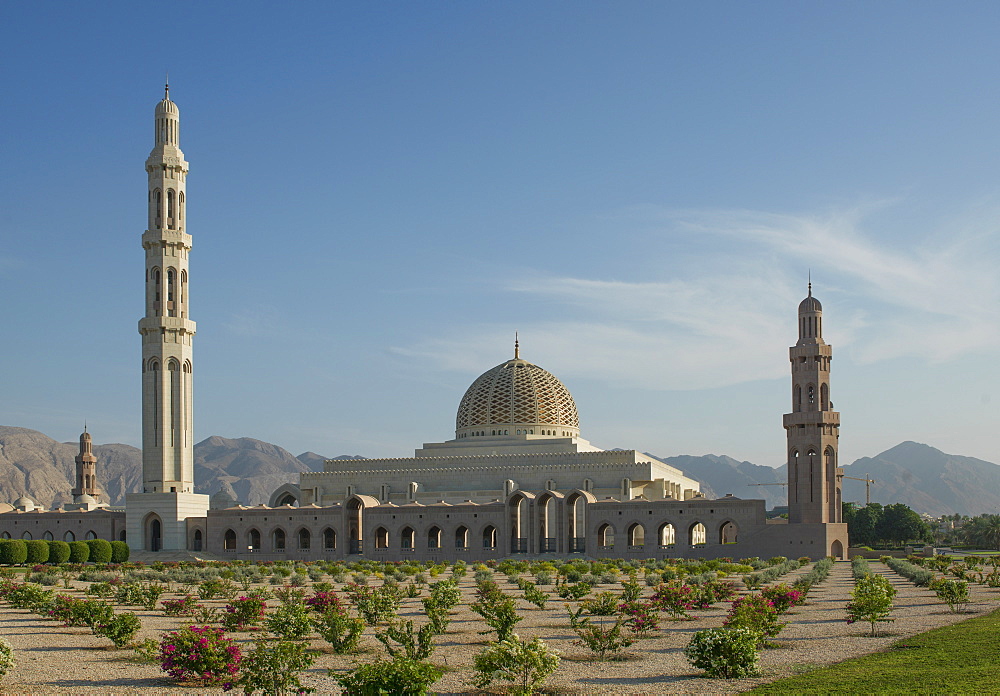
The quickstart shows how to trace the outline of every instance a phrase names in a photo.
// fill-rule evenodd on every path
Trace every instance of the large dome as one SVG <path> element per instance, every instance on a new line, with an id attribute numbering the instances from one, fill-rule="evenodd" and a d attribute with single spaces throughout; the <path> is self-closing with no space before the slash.
<path id="1" fill-rule="evenodd" d="M 516 357 L 487 371 L 473 382 L 461 400 L 456 419 L 456 438 L 505 435 L 542 435 L 564 437 L 579 437 L 579 422 L 577 408 L 569 391 L 557 378 L 543 368 Z"/>

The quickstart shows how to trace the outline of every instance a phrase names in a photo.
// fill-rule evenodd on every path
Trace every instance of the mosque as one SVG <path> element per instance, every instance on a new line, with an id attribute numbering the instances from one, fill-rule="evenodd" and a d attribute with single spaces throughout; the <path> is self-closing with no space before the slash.
<path id="1" fill-rule="evenodd" d="M 473 561 L 519 554 L 617 558 L 821 556 L 847 557 L 848 537 L 841 515 L 842 469 L 838 468 L 839 417 L 830 400 L 831 347 L 822 339 L 822 307 L 811 291 L 798 307 L 798 342 L 791 347 L 792 411 L 783 417 L 787 436 L 789 519 L 767 520 L 764 500 L 706 499 L 697 481 L 674 467 L 635 450 L 600 450 L 581 437 L 577 407 L 568 389 L 552 373 L 524 359 L 515 340 L 514 357 L 488 370 L 473 382 L 459 403 L 454 440 L 424 444 L 409 458 L 326 460 L 324 471 L 300 474 L 299 482 L 278 487 L 266 505 L 243 506 L 221 491 L 212 496 L 195 493 L 193 441 L 193 339 L 197 325 L 189 318 L 188 263 L 193 238 L 186 231 L 186 179 L 189 167 L 179 146 L 179 112 L 167 89 L 155 110 L 155 146 L 146 161 L 148 183 L 148 223 L 141 242 L 145 252 L 145 315 L 138 324 L 142 347 L 142 491 L 128 494 L 124 511 L 101 503 L 90 433 L 82 434 L 73 502 L 53 511 L 42 510 L 26 497 L 0 508 L 0 536 L 7 538 L 68 539 L 101 538 L 127 540 L 134 551 L 186 551 L 233 559 L 339 559 Z"/>

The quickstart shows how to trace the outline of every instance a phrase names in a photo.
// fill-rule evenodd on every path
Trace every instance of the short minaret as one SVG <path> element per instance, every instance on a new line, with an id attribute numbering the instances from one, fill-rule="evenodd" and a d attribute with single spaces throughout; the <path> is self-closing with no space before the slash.
<path id="1" fill-rule="evenodd" d="M 92 450 L 92 438 L 86 428 L 80 437 L 80 452 L 75 458 L 76 485 L 71 491 L 75 503 L 85 502 L 80 498 L 85 495 L 89 496 L 96 501 L 101 493 L 97 485 L 96 470 L 97 460 Z"/>
<path id="2" fill-rule="evenodd" d="M 798 310 L 798 341 L 790 350 L 792 381 L 792 412 L 783 416 L 787 437 L 789 523 L 842 523 L 841 500 L 841 481 L 842 469 L 838 469 L 838 447 L 840 414 L 834 410 L 830 395 L 830 368 L 832 349 L 822 338 L 822 305 L 813 295 L 810 281 L 808 296 L 800 304 Z"/>
<path id="3" fill-rule="evenodd" d="M 204 514 L 208 507 L 208 496 L 194 494 L 193 415 L 193 372 L 192 343 L 197 325 L 189 317 L 189 255 L 193 240 L 186 230 L 186 179 L 189 167 L 179 146 L 179 109 L 170 99 L 168 84 L 163 98 L 154 109 L 154 146 L 145 164 L 148 183 L 148 222 L 141 241 L 145 254 L 145 315 L 137 325 L 142 339 L 142 493 L 128 496 L 128 541 L 132 547 L 151 551 L 186 549 L 185 517 Z"/>

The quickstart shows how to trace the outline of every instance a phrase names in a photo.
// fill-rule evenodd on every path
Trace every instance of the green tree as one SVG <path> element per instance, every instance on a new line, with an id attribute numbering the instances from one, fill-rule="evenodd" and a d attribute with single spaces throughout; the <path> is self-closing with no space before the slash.
<path id="1" fill-rule="evenodd" d="M 872 545 L 879 539 L 876 535 L 879 522 L 881 520 L 883 508 L 879 503 L 871 503 L 856 510 L 852 517 L 853 523 L 848 521 L 848 533 L 851 540 L 854 544 Z"/>
<path id="2" fill-rule="evenodd" d="M 930 529 L 928 524 L 914 511 L 903 503 L 895 503 L 884 507 L 880 518 L 876 526 L 876 536 L 879 540 L 891 542 L 898 544 L 913 540 L 930 540 Z"/>

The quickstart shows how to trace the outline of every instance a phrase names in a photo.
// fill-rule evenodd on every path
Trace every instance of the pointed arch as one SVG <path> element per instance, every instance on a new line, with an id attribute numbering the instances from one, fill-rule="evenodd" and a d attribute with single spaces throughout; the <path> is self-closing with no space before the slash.
<path id="1" fill-rule="evenodd" d="M 482 531 L 482 535 L 483 548 L 489 550 L 496 550 L 498 543 L 498 535 L 496 527 L 492 525 L 488 525 Z"/>
<path id="2" fill-rule="evenodd" d="M 640 549 L 644 548 L 645 542 L 645 527 L 641 524 L 636 522 L 630 525 L 627 530 L 627 534 L 628 546 L 632 549 Z"/>
<path id="3" fill-rule="evenodd" d="M 733 544 L 737 543 L 738 539 L 739 528 L 735 521 L 728 519 L 721 523 L 718 528 L 718 544 Z"/>
<path id="4" fill-rule="evenodd" d="M 324 550 L 329 551 L 337 549 L 337 531 L 330 527 L 325 527 L 322 533 Z"/>
<path id="5" fill-rule="evenodd" d="M 301 499 L 301 490 L 299 486 L 292 483 L 287 483 L 278 487 L 271 495 L 268 503 L 268 507 L 280 507 L 286 505 L 290 505 L 293 507 L 299 507 Z"/>
<path id="6" fill-rule="evenodd" d="M 75 535 L 72 531 L 69 530 L 65 532 L 63 540 L 67 542 L 71 542 L 76 540 Z"/>
<path id="7" fill-rule="evenodd" d="M 253 527 L 247 531 L 247 548 L 252 552 L 256 552 L 261 550 L 261 532 L 256 528 Z"/>
<path id="8" fill-rule="evenodd" d="M 286 532 L 280 527 L 276 527 L 271 533 L 271 543 L 273 552 L 284 552 L 286 549 Z"/>
<path id="9" fill-rule="evenodd" d="M 687 532 L 687 540 L 689 546 L 699 546 L 707 543 L 707 535 L 705 526 L 701 522 L 696 520 L 689 525 Z"/>
<path id="10" fill-rule="evenodd" d="M 657 543 L 660 548 L 673 547 L 676 542 L 676 530 L 673 524 L 669 522 L 664 522 L 659 527 L 657 531 Z"/>
<path id="11" fill-rule="evenodd" d="M 609 550 L 614 548 L 615 540 L 615 530 L 613 525 L 607 522 L 604 522 L 597 527 L 597 543 L 599 547 L 605 550 Z"/>
<path id="12" fill-rule="evenodd" d="M 455 531 L 455 549 L 468 549 L 468 537 L 469 531 L 467 527 L 461 524 Z"/>
<path id="13" fill-rule="evenodd" d="M 389 546 L 389 534 L 387 528 L 379 526 L 374 532 L 375 544 L 375 549 L 387 549 Z"/>
<path id="14" fill-rule="evenodd" d="M 225 551 L 237 551 L 237 537 L 236 532 L 232 529 L 227 529 L 224 534 L 223 540 L 224 544 L 223 546 Z"/>
<path id="15" fill-rule="evenodd" d="M 311 549 L 311 531 L 307 528 L 303 527 L 298 530 L 296 535 L 297 539 L 297 546 L 299 550 L 307 551 Z"/>
<path id="16" fill-rule="evenodd" d="M 411 526 L 407 525 L 402 530 L 400 536 L 401 548 L 404 550 L 413 550 L 415 547 L 415 531 Z"/>
<path id="17" fill-rule="evenodd" d="M 93 540 L 97 539 L 97 537 L 96 533 L 92 530 L 88 530 L 85 536 L 85 540 Z"/>
<path id="18" fill-rule="evenodd" d="M 439 526 L 434 525 L 428 529 L 427 536 L 427 547 L 430 549 L 441 549 L 441 537 L 442 531 Z"/>

